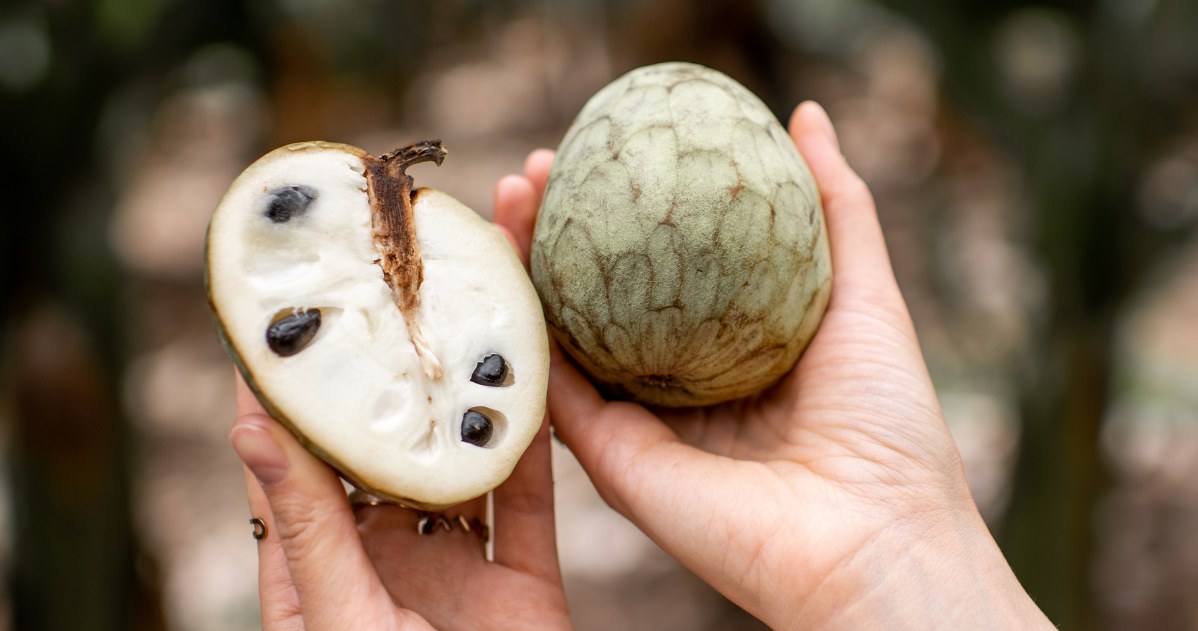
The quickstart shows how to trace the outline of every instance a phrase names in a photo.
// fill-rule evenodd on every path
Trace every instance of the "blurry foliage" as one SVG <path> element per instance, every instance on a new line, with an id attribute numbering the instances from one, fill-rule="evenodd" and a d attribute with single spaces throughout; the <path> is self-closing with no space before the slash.
<path id="1" fill-rule="evenodd" d="M 157 602 L 154 565 L 133 535 L 129 502 L 131 433 L 119 403 L 119 379 L 141 332 L 129 329 L 132 276 L 114 254 L 110 234 L 115 203 L 151 144 L 193 138 L 194 128 L 171 137 L 162 104 L 191 90 L 222 85 L 265 100 L 266 125 L 239 128 L 247 152 L 320 133 L 337 138 L 407 121 L 422 72 L 483 56 L 508 23 L 530 14 L 547 24 L 572 21 L 604 31 L 612 71 L 678 57 L 720 68 L 758 92 L 783 120 L 799 97 L 846 97 L 904 67 L 863 59 L 869 43 L 896 28 L 912 34 L 895 49 L 934 67 L 929 103 L 888 102 L 883 109 L 851 102 L 842 111 L 871 133 L 842 129 L 845 144 L 885 146 L 919 181 L 881 183 L 883 209 L 923 195 L 920 242 L 932 253 L 923 264 L 940 288 L 968 283 L 939 266 L 932 219 L 951 196 L 927 183 L 952 174 L 954 158 L 1008 161 L 1014 168 L 1009 187 L 1026 212 L 1013 223 L 1035 262 L 1023 284 L 1043 287 L 1040 300 L 1020 304 L 1022 354 L 1005 360 L 1002 377 L 1011 385 L 1023 425 L 1014 487 L 1000 534 L 1017 573 L 1055 622 L 1074 629 L 1095 624 L 1090 581 L 1094 510 L 1109 481 L 1098 439 L 1111 400 L 1116 328 L 1130 300 L 1177 246 L 1191 240 L 1198 217 L 1198 3 L 1189 0 L 1017 1 L 907 0 L 602 1 L 374 0 L 13 0 L 0 7 L 0 127 L 6 197 L 0 206 L 1 384 L 13 515 L 15 553 L 9 579 L 17 628 L 156 628 L 164 624 Z M 884 111 L 903 107 L 927 110 L 929 130 L 893 128 L 917 120 Z M 542 130 L 559 130 L 573 112 L 552 110 Z M 57 602 L 64 585 L 80 597 L 67 608 Z M 62 502 L 86 482 L 88 502 Z M 78 538 L 44 524 L 64 524 L 92 535 Z M 923 99 L 919 86 L 906 85 L 902 98 Z M 570 104 L 550 86 L 548 99 Z M 975 143 L 987 148 L 945 155 Z M 67 441 L 73 458 L 57 453 Z"/>

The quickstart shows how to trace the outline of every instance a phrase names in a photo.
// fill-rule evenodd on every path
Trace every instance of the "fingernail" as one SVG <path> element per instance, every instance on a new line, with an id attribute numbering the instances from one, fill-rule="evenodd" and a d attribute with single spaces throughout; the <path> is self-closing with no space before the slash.
<path id="1" fill-rule="evenodd" d="M 546 161 L 552 164 L 555 155 L 553 150 L 545 148 L 539 148 L 531 152 L 526 158 L 524 165 L 524 172 L 526 176 L 535 168 L 539 168 L 540 165 Z"/>
<path id="2" fill-rule="evenodd" d="M 524 176 L 515 174 L 509 174 L 502 177 L 497 184 L 497 191 L 506 191 L 515 187 L 525 186 L 531 188 Z"/>
<path id="3" fill-rule="evenodd" d="M 528 163 L 537 162 L 547 160 L 552 160 L 554 155 L 554 150 L 547 148 L 538 148 L 530 152 L 527 158 Z"/>
<path id="4" fill-rule="evenodd" d="M 840 147 L 837 135 L 830 119 L 825 109 L 819 104 L 813 101 L 808 101 L 808 109 L 812 110 L 813 114 L 813 118 L 812 122 L 816 124 L 829 143 L 839 150 Z"/>
<path id="5" fill-rule="evenodd" d="M 252 424 L 239 422 L 230 433 L 230 440 L 239 457 L 261 483 L 272 484 L 281 481 L 286 474 L 288 466 L 286 455 L 280 446 L 275 442 L 266 429 Z"/>

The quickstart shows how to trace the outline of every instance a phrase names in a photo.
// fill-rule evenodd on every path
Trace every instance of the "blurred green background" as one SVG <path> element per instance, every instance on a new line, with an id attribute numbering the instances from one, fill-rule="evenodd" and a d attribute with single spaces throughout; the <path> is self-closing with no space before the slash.
<path id="1" fill-rule="evenodd" d="M 202 236 L 210 212 L 234 176 L 259 154 L 286 142 L 315 139 L 344 141 L 378 154 L 411 139 L 440 136 L 452 152 L 444 167 L 416 172 L 419 183 L 447 190 L 486 216 L 494 183 L 536 146 L 554 146 L 587 96 L 627 69 L 662 60 L 685 59 L 724 70 L 762 97 L 783 121 L 803 98 L 823 102 L 840 131 L 845 155 L 874 189 L 895 265 L 979 505 L 1025 586 L 1054 622 L 1066 629 L 1198 629 L 1198 241 L 1198 0 L 1001 1 L 901 0 L 507 0 L 7 0 L 0 8 L 0 257 L 0 450 L 0 629 L 256 629 L 255 560 L 239 465 L 225 441 L 232 414 L 231 368 L 211 329 L 202 284 Z M 561 554 L 573 613 L 579 629 L 732 629 L 761 627 L 676 565 L 600 501 L 567 452 L 556 451 Z"/>

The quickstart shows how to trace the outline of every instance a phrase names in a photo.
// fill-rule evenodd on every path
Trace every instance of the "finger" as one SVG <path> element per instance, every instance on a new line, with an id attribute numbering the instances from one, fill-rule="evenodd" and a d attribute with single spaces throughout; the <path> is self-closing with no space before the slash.
<path id="1" fill-rule="evenodd" d="M 735 461 L 710 455 L 683 443 L 661 420 L 641 406 L 628 403 L 607 403 L 554 346 L 550 382 L 550 415 L 558 434 L 575 455 L 604 500 L 633 523 L 666 551 L 678 557 L 696 557 L 712 538 L 707 518 L 686 520 L 686 516 L 718 514 L 723 508 L 711 505 L 718 495 L 698 493 L 694 490 L 708 488 L 714 480 L 728 479 L 735 474 Z"/>
<path id="2" fill-rule="evenodd" d="M 238 417 L 249 414 L 268 414 L 247 384 L 240 372 L 234 369 L 236 388 L 236 412 Z"/>
<path id="3" fill-rule="evenodd" d="M 790 132 L 797 147 L 806 160 L 819 187 L 827 224 L 833 268 L 833 302 L 861 303 L 898 310 L 905 316 L 906 310 L 897 286 L 873 198 L 865 183 L 851 168 L 841 153 L 834 129 L 825 111 L 816 103 L 809 101 L 798 105 L 791 118 Z"/>
<path id="4" fill-rule="evenodd" d="M 279 538 L 274 532 L 274 520 L 267 499 L 260 485 L 249 470 L 245 469 L 246 488 L 251 517 L 262 520 L 265 525 L 265 536 L 258 541 L 259 571 L 259 594 L 263 627 L 265 631 L 273 631 L 277 629 L 303 629 L 303 622 L 297 594 L 293 585 Z M 238 416 L 263 413 L 263 408 L 246 384 L 240 373 L 235 370 L 236 406 Z"/>
<path id="5" fill-rule="evenodd" d="M 555 151 L 548 149 L 537 149 L 530 153 L 524 164 L 524 174 L 532 184 L 534 189 L 534 196 L 537 201 L 538 207 L 543 198 L 548 178 L 555 156 Z"/>
<path id="6" fill-rule="evenodd" d="M 347 611 L 343 605 L 348 602 L 375 603 L 382 587 L 361 546 L 341 482 L 329 467 L 307 452 L 289 432 L 267 416 L 251 412 L 238 418 L 229 438 L 238 454 L 260 485 L 272 515 L 271 536 L 276 537 L 286 559 L 287 567 L 307 624 L 314 628 L 346 628 L 347 616 L 361 615 L 362 611 Z"/>
<path id="7" fill-rule="evenodd" d="M 523 263 L 527 268 L 533 231 L 539 200 L 532 184 L 526 177 L 518 175 L 504 176 L 497 184 L 494 193 L 494 208 L 493 219 L 496 224 L 506 231 Z"/>
<path id="8" fill-rule="evenodd" d="M 291 580 L 286 558 L 274 527 L 274 519 L 264 492 L 252 473 L 246 468 L 245 477 L 251 515 L 265 524 L 264 537 L 258 541 L 259 566 L 258 571 L 258 585 L 263 631 L 272 631 L 303 628 L 303 621 L 297 593 Z"/>
<path id="9" fill-rule="evenodd" d="M 561 582 L 555 537 L 555 525 L 549 424 L 546 418 L 534 439 L 507 480 L 494 491 L 494 556 L 496 562 L 554 583 Z"/>
<path id="10" fill-rule="evenodd" d="M 569 361 L 556 344 L 552 344 L 548 403 L 550 418 L 558 436 L 575 455 L 601 495 L 613 508 L 627 515 L 631 501 L 638 493 L 639 482 L 646 466 L 651 466 L 655 460 L 645 457 L 649 452 L 666 444 L 678 444 L 678 437 L 661 421 L 638 404 L 620 402 L 608 403 Z"/>

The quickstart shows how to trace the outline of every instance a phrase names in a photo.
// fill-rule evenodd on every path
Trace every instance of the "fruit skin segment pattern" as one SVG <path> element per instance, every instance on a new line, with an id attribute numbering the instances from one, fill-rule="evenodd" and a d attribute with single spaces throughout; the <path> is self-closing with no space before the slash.
<path id="1" fill-rule="evenodd" d="M 784 129 L 762 102 L 741 85 L 717 71 L 689 63 L 667 63 L 636 69 L 597 92 L 580 112 L 559 147 L 534 234 L 530 266 L 553 336 L 609 396 L 664 406 L 701 406 L 744 397 L 766 388 L 790 370 L 816 331 L 830 295 L 832 269 L 819 193 L 807 166 Z"/>

